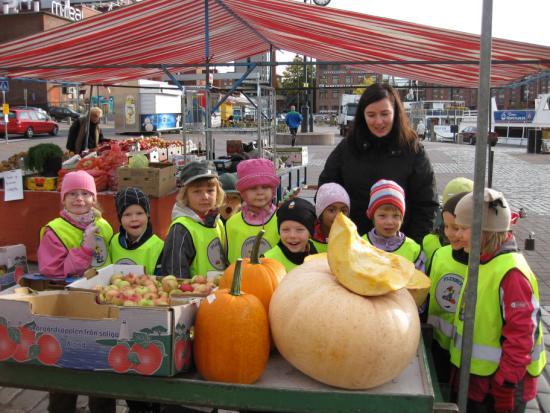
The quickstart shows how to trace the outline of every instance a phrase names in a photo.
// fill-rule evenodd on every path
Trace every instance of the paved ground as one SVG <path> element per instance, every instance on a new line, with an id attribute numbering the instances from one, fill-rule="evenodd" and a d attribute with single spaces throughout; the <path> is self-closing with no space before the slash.
<path id="1" fill-rule="evenodd" d="M 524 208 L 527 212 L 527 217 L 520 220 L 514 229 L 519 244 L 522 248 L 525 240 L 530 232 L 534 232 L 536 241 L 536 249 L 532 251 L 523 251 L 539 280 L 541 299 L 544 309 L 543 319 L 546 331 L 550 330 L 550 193 L 550 156 L 527 154 L 525 147 L 496 145 L 495 154 L 493 187 L 504 192 L 513 209 Z M 437 178 L 438 189 L 440 194 L 448 181 L 458 175 L 473 178 L 474 160 L 474 148 L 468 145 L 458 145 L 447 143 L 426 142 L 425 146 L 431 159 Z M 26 412 L 41 413 L 46 412 L 47 400 L 47 393 L 34 391 L 8 388 L 0 388 L 0 413 L 17 413 Z M 62 125 L 60 137 L 39 137 L 30 141 L 22 139 L 11 139 L 9 144 L 0 143 L 0 160 L 6 159 L 12 154 L 25 150 L 30 146 L 40 142 L 54 142 L 63 147 L 66 140 L 67 125 Z M 318 176 L 333 146 L 309 146 L 308 184 L 316 186 Z M 539 381 L 539 394 L 537 400 L 529 403 L 528 412 L 540 411 L 550 413 L 550 367 L 548 367 Z M 221 155 L 225 148 L 225 140 L 239 138 L 245 141 L 252 140 L 251 136 L 238 136 L 232 135 L 216 135 L 216 152 Z M 113 132 L 112 125 L 107 124 L 105 128 L 106 136 L 119 139 Z M 80 411 L 86 411 L 86 398 L 82 396 L 79 400 Z M 127 410 L 122 400 L 117 410 L 123 412 Z M 312 197 L 314 191 L 304 191 L 304 197 Z M 550 344 L 550 334 L 546 334 L 546 343 Z M 178 137 L 170 135 L 170 139 Z"/>

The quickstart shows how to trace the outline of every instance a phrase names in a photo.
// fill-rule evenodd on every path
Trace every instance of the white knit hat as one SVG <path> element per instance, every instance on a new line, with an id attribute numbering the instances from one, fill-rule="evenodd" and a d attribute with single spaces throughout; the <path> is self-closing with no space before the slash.
<path id="1" fill-rule="evenodd" d="M 344 188 L 340 185 L 336 183 L 327 183 L 319 187 L 316 197 L 315 209 L 317 217 L 319 218 L 326 208 L 332 204 L 338 202 L 344 203 L 350 209 L 350 199 L 348 194 Z"/>
<path id="2" fill-rule="evenodd" d="M 501 192 L 489 188 L 485 188 L 484 193 L 484 201 L 482 205 L 482 231 L 503 232 L 510 230 L 511 212 L 509 205 Z M 473 200 L 473 193 L 469 193 L 462 198 L 455 207 L 455 223 L 462 226 L 471 227 L 474 213 Z"/>

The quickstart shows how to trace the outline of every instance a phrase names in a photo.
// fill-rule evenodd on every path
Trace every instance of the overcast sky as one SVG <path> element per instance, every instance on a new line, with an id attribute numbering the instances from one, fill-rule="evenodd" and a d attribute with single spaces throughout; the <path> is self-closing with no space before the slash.
<path id="1" fill-rule="evenodd" d="M 331 0 L 327 7 L 331 7 L 384 17 L 476 34 L 481 34 L 482 0 Z M 501 38 L 550 46 L 550 0 L 493 0 L 493 13 L 492 36 Z M 278 54 L 277 61 L 291 61 L 294 54 Z M 284 68 L 280 65 L 277 71 L 281 72 Z"/>

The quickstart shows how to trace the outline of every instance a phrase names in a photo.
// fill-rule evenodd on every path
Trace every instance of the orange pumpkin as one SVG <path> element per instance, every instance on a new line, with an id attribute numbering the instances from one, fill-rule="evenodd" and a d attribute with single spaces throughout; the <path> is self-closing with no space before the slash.
<path id="1" fill-rule="evenodd" d="M 193 348 L 195 364 L 199 373 L 207 380 L 244 384 L 251 384 L 258 380 L 264 371 L 269 357 L 270 345 L 269 324 L 267 314 L 260 300 L 252 294 L 240 293 L 242 262 L 239 258 L 236 263 L 232 285 L 230 290 L 225 289 L 219 290 L 202 301 L 197 313 L 194 328 L 194 341 Z"/>
<path id="2" fill-rule="evenodd" d="M 259 259 L 259 248 L 261 240 L 266 230 L 261 230 L 256 237 L 251 254 L 251 258 L 244 258 L 242 272 L 242 290 L 247 293 L 252 294 L 259 298 L 264 306 L 266 313 L 269 312 L 269 303 L 274 292 L 283 276 L 286 275 L 286 268 L 280 263 L 273 259 L 263 257 Z M 233 280 L 233 275 L 235 271 L 235 264 L 231 264 L 224 272 L 219 282 L 219 288 L 230 288 Z"/>

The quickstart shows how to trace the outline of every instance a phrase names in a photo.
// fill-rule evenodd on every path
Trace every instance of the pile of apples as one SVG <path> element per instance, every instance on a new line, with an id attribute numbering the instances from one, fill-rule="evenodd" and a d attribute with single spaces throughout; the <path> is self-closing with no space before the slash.
<path id="1" fill-rule="evenodd" d="M 127 274 L 115 274 L 111 277 L 109 286 L 96 286 L 95 289 L 98 293 L 100 303 L 124 306 L 166 306 L 170 305 L 170 298 L 198 295 L 205 296 L 209 294 L 217 285 L 215 281 L 207 281 L 205 276 L 197 275 L 190 279 L 178 279 L 172 275 L 165 276 L 158 279 L 154 276 L 144 275 L 137 275 L 131 273 Z"/>

